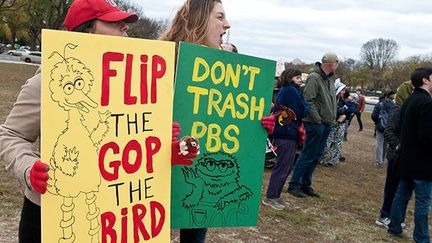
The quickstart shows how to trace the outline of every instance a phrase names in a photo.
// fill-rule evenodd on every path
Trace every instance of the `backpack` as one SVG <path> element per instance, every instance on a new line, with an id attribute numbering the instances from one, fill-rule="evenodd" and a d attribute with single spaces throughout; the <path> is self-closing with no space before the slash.
<path id="1" fill-rule="evenodd" d="M 391 109 L 385 109 L 385 106 L 383 105 L 380 110 L 378 116 L 379 122 L 376 127 L 376 129 L 380 132 L 384 132 L 385 129 L 388 124 L 389 124 L 390 120 L 390 115 Z"/>

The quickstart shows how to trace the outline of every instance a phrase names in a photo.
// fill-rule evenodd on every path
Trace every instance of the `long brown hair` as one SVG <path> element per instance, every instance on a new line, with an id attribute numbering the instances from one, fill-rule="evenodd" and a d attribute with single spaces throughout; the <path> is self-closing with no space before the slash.
<path id="1" fill-rule="evenodd" d="M 207 34 L 207 28 L 210 14 L 213 9 L 216 2 L 222 3 L 221 0 L 187 0 L 183 5 L 177 12 L 173 20 L 167 30 L 161 35 L 160 40 L 171 41 L 175 41 L 178 46 L 179 41 L 184 41 L 196 44 L 207 45 L 209 44 L 204 42 Z"/>
<path id="2" fill-rule="evenodd" d="M 280 84 L 283 85 L 291 83 L 293 78 L 294 77 L 302 74 L 300 70 L 293 68 L 289 68 L 285 70 L 284 70 L 280 76 Z"/>

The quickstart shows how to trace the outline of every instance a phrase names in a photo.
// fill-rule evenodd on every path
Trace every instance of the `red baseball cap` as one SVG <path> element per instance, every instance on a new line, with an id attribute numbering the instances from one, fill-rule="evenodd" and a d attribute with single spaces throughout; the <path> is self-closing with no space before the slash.
<path id="1" fill-rule="evenodd" d="M 64 21 L 64 25 L 68 31 L 70 31 L 82 24 L 93 19 L 97 19 L 108 22 L 112 22 L 123 21 L 127 23 L 132 23 L 138 21 L 138 16 L 134 13 L 130 13 L 122 11 L 116 4 L 113 0 L 75 0 L 71 5 Z"/>

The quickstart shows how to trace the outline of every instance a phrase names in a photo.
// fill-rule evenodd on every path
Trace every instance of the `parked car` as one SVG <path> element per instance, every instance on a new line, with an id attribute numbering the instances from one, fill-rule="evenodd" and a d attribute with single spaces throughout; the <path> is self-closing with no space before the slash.
<path id="1" fill-rule="evenodd" d="M 376 105 L 379 101 L 379 97 L 371 96 L 365 96 L 365 103 L 367 104 Z"/>
<path id="2" fill-rule="evenodd" d="M 8 55 L 19 56 L 26 55 L 24 54 L 29 54 L 30 52 L 29 50 L 25 49 L 20 49 L 18 50 L 10 50 L 8 51 Z"/>
<path id="3" fill-rule="evenodd" d="M 27 63 L 41 63 L 41 52 L 39 52 L 33 51 L 35 52 L 30 52 L 21 56 L 20 59 L 26 62 Z"/>

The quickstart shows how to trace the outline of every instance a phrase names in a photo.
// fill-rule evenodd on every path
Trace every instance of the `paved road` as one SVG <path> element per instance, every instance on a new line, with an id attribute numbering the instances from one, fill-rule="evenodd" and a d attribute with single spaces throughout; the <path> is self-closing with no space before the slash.
<path id="1" fill-rule="evenodd" d="M 369 104 L 365 104 L 365 110 L 364 111 L 368 112 L 372 112 L 374 108 L 374 105 Z"/>
<path id="2" fill-rule="evenodd" d="M 27 63 L 21 60 L 19 56 L 15 56 L 4 54 L 0 54 L 0 63 L 14 63 L 19 64 L 34 65 L 38 66 L 41 64 L 31 63 Z"/>
<path id="3" fill-rule="evenodd" d="M 14 61 L 23 62 L 19 59 L 21 58 L 17 56 L 15 56 L 4 54 L 0 54 L 0 60 L 10 61 Z"/>

